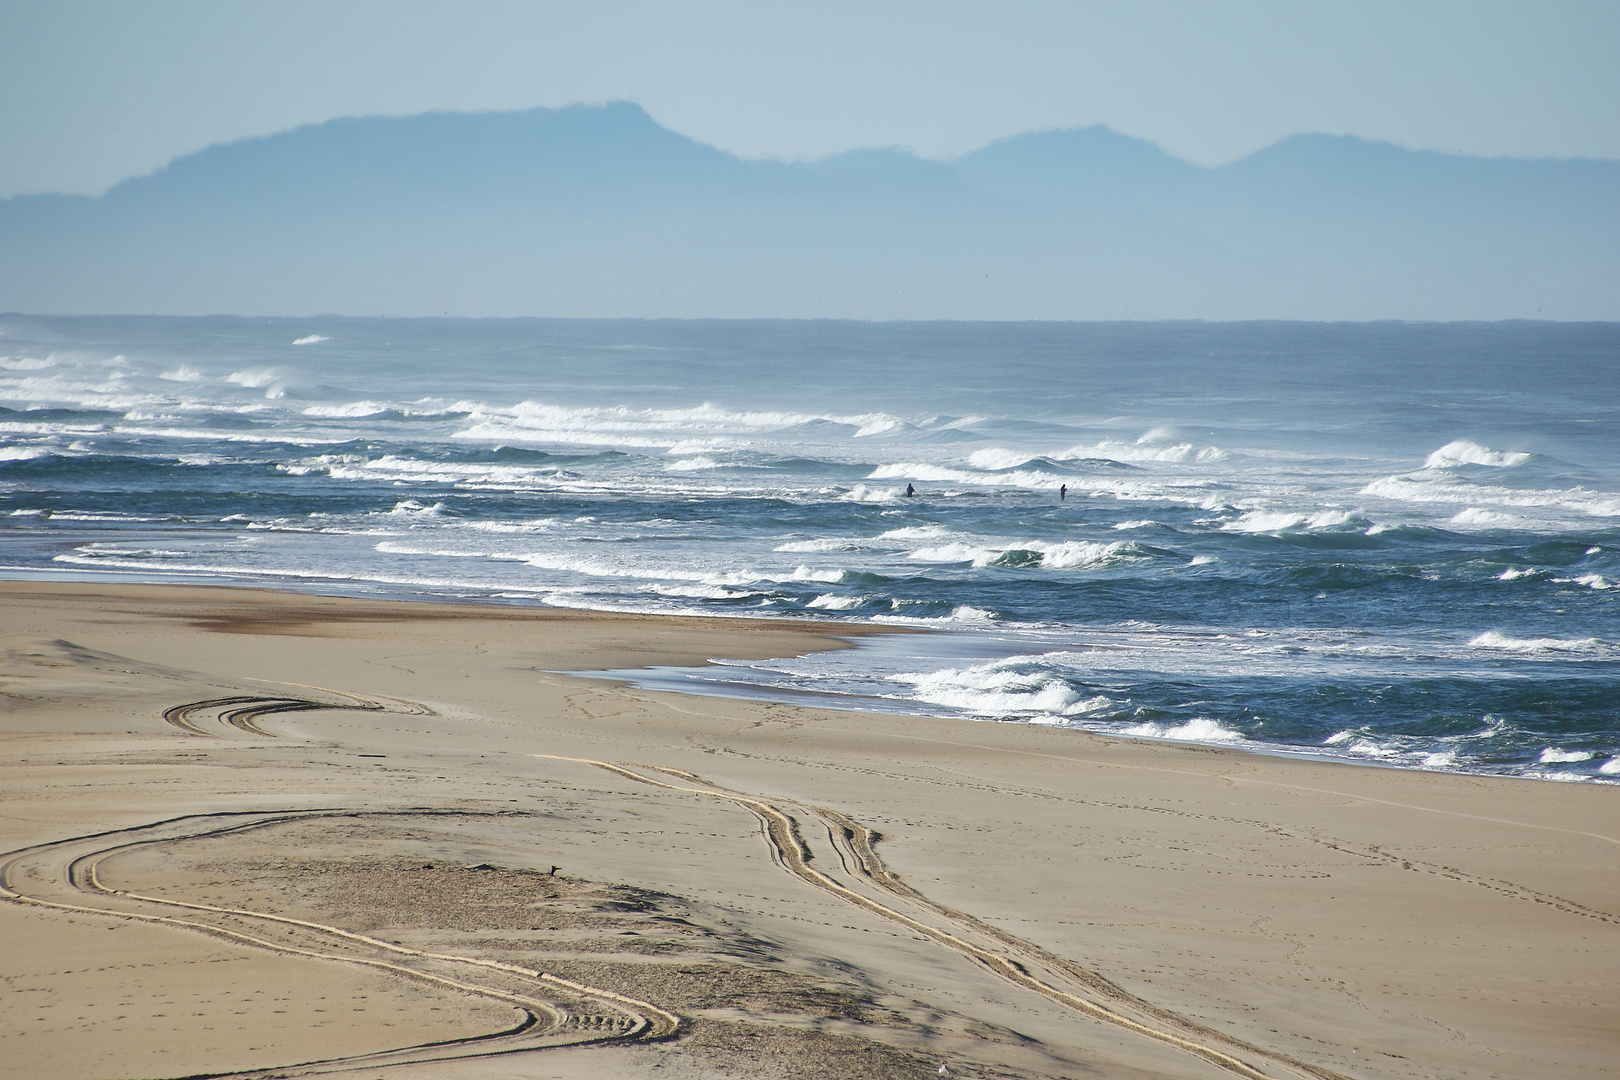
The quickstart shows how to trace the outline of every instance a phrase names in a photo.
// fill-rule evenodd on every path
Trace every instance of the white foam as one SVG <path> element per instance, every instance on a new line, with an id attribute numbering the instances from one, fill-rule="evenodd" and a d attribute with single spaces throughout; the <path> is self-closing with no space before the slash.
<path id="1" fill-rule="evenodd" d="M 1524 578 L 1545 576 L 1545 571 L 1533 567 L 1518 569 L 1510 567 L 1498 575 L 1498 580 L 1507 581 L 1514 581 Z"/>
<path id="2" fill-rule="evenodd" d="M 1620 756 L 1615 756 L 1598 767 L 1598 772 L 1605 775 L 1613 775 L 1620 774 Z"/>
<path id="3" fill-rule="evenodd" d="M 1009 450 L 997 447 L 978 450 L 969 455 L 969 464 L 978 469 L 991 470 L 1001 470 L 1015 468 L 1032 460 L 1033 455 L 1027 453 Z"/>
<path id="4" fill-rule="evenodd" d="M 245 370 L 234 372 L 228 375 L 226 381 L 232 384 L 254 389 L 264 388 L 272 384 L 280 377 L 277 372 L 267 369 Z"/>
<path id="5" fill-rule="evenodd" d="M 1548 747 L 1541 752 L 1537 760 L 1541 764 L 1572 763 L 1587 761 L 1597 756 L 1595 752 L 1589 751 L 1568 751 L 1552 747 Z"/>
<path id="6" fill-rule="evenodd" d="M 854 436 L 858 438 L 890 433 L 907 426 L 896 418 L 885 416 L 880 416 L 868 420 L 859 427 Z"/>
<path id="7" fill-rule="evenodd" d="M 56 362 L 53 358 L 43 358 L 7 357 L 0 359 L 0 369 L 15 371 L 32 371 L 43 370 L 54 366 Z"/>
<path id="8" fill-rule="evenodd" d="M 695 457 L 670 462 L 664 466 L 665 470 L 671 472 L 686 472 L 716 469 L 723 467 L 721 463 L 710 457 Z"/>
<path id="9" fill-rule="evenodd" d="M 846 571 L 839 569 L 816 569 L 803 565 L 796 567 L 791 576 L 791 580 L 812 581 L 827 583 L 835 583 L 843 581 L 846 575 Z"/>
<path id="10" fill-rule="evenodd" d="M 860 606 L 866 602 L 866 598 L 861 596 L 842 596 L 835 594 L 824 594 L 816 597 L 807 603 L 805 607 L 829 610 L 850 610 Z"/>
<path id="11" fill-rule="evenodd" d="M 858 545 L 843 539 L 826 538 L 812 540 L 787 542 L 775 547 L 773 551 L 784 553 L 825 553 L 858 550 Z"/>
<path id="12" fill-rule="evenodd" d="M 318 343 L 330 340 L 329 337 L 318 334 L 313 334 L 294 340 L 291 344 L 295 346 L 300 346 Z"/>
<path id="13" fill-rule="evenodd" d="M 928 673 L 900 673 L 893 676 L 896 681 L 911 684 L 915 700 L 989 716 L 1008 716 L 1033 713 L 1067 716 L 1096 711 L 1110 703 L 1103 699 L 1104 705 L 1083 698 L 1056 675 L 1048 672 L 1019 670 L 1023 665 L 1017 659 L 961 668 L 950 668 Z"/>
<path id="14" fill-rule="evenodd" d="M 828 416 L 772 411 L 734 411 L 709 403 L 689 408 L 635 409 L 622 406 L 570 407 L 531 400 L 509 407 L 480 405 L 469 412 L 470 428 L 456 434 L 458 438 L 500 441 L 554 442 L 592 445 L 671 448 L 691 445 L 691 440 L 704 439 L 703 449 L 714 449 L 736 438 L 781 431 L 820 420 L 855 430 L 857 438 L 911 428 L 903 419 L 879 412 L 849 416 Z"/>
<path id="15" fill-rule="evenodd" d="M 922 526 L 908 526 L 883 532 L 876 537 L 875 541 L 915 540 L 932 539 L 952 534 L 954 530 L 942 525 L 933 524 Z"/>
<path id="16" fill-rule="evenodd" d="M 474 548 L 453 548 L 442 546 L 430 546 L 409 544 L 397 541 L 380 541 L 374 545 L 374 550 L 381 553 L 414 556 L 428 556 L 442 558 L 515 558 L 520 556 L 506 556 L 501 553 L 492 553 Z"/>
<path id="17" fill-rule="evenodd" d="M 202 381 L 206 378 L 203 373 L 187 365 L 183 364 L 178 367 L 161 373 L 159 377 L 163 380 L 184 383 L 193 383 Z"/>
<path id="18" fill-rule="evenodd" d="M 1447 523 L 1458 526 L 1469 526 L 1489 528 L 1509 528 L 1525 526 L 1531 523 L 1529 519 L 1521 515 L 1488 510 L 1481 508 L 1469 507 L 1451 517 Z"/>
<path id="19" fill-rule="evenodd" d="M 1389 477 L 1368 483 L 1359 491 L 1360 495 L 1412 503 L 1461 504 L 1465 507 L 1450 520 L 1453 525 L 1484 527 L 1516 527 L 1528 523 L 1544 526 L 1558 523 L 1539 519 L 1535 521 L 1507 512 L 1503 509 L 1538 511 L 1542 513 L 1561 511 L 1587 517 L 1620 517 L 1620 497 L 1610 492 L 1595 492 L 1580 488 L 1541 490 L 1496 487 L 1469 482 L 1440 469 L 1430 472 Z"/>
<path id="20" fill-rule="evenodd" d="M 1151 519 L 1136 519 L 1113 524 L 1112 528 L 1120 531 L 1159 526 L 1163 523 Z"/>
<path id="21" fill-rule="evenodd" d="M 1134 443 L 1106 440 L 1091 446 L 1076 446 L 1053 456 L 1059 460 L 1070 460 L 1100 457 L 1123 462 L 1158 462 L 1178 464 L 1209 463 L 1224 460 L 1230 455 L 1219 447 L 1207 446 L 1201 447 L 1185 442 L 1165 446 L 1139 441 Z"/>
<path id="22" fill-rule="evenodd" d="M 858 483 L 848 492 L 841 497 L 841 501 L 868 503 L 882 503 L 891 502 L 904 497 L 902 489 L 895 487 L 871 487 Z"/>
<path id="23" fill-rule="evenodd" d="M 426 505 L 413 499 L 399 501 L 388 513 L 392 515 L 407 516 L 423 516 L 436 517 L 445 515 L 449 508 L 442 502 L 436 502 L 430 505 Z"/>
<path id="24" fill-rule="evenodd" d="M 1599 574 L 1594 573 L 1577 576 L 1573 578 L 1554 578 L 1555 582 L 1578 584 L 1595 590 L 1604 591 L 1615 588 L 1620 587 L 1620 583 L 1612 582 Z"/>
<path id="25" fill-rule="evenodd" d="M 389 405 L 369 400 L 337 405 L 312 405 L 302 410 L 303 415 L 320 418 L 359 418 L 375 416 L 391 410 Z"/>
<path id="26" fill-rule="evenodd" d="M 1129 540 L 1106 543 L 1087 541 L 1067 541 L 1055 544 L 1041 541 L 1024 541 L 993 545 L 959 541 L 950 543 L 919 548 L 907 554 L 907 558 L 918 561 L 945 564 L 966 562 L 977 568 L 983 568 L 1004 559 L 1012 552 L 1029 552 L 1039 557 L 1033 564 L 1046 569 L 1095 568 L 1117 564 L 1140 557 L 1139 550 Z"/>
<path id="27" fill-rule="evenodd" d="M 35 446 L 6 446 L 0 448 L 0 461 L 18 461 L 35 459 L 46 456 L 53 452 L 47 448 Z"/>
<path id="28" fill-rule="evenodd" d="M 1492 629 L 1468 641 L 1469 647 L 1521 653 L 1564 652 L 1584 652 L 1599 648 L 1602 643 L 1595 637 L 1579 639 L 1533 638 L 1525 639 L 1513 638 Z"/>
<path id="29" fill-rule="evenodd" d="M 1380 759 L 1391 759 L 1399 756 L 1399 751 L 1370 739 L 1362 738 L 1350 742 L 1345 748 L 1345 752 L 1359 756 Z"/>
<path id="30" fill-rule="evenodd" d="M 1220 526 L 1225 531 L 1252 533 L 1273 533 L 1341 527 L 1348 525 L 1361 526 L 1367 524 L 1367 520 L 1360 511 L 1340 510 L 1325 510 L 1310 514 L 1297 512 L 1254 510 L 1244 514 L 1238 519 Z"/>
<path id="31" fill-rule="evenodd" d="M 909 616 L 892 614 L 873 616 L 872 621 L 877 622 L 904 625 L 933 625 L 957 623 L 982 624 L 996 621 L 995 614 L 991 611 L 961 604 L 946 615 L 930 617 L 926 616 Z"/>
<path id="32" fill-rule="evenodd" d="M 1168 726 L 1150 722 L 1128 726 L 1122 729 L 1123 733 L 1137 736 L 1199 742 L 1239 742 L 1243 737 L 1240 733 L 1225 727 L 1212 719 L 1199 717 L 1191 719 L 1180 725 Z"/>
<path id="33" fill-rule="evenodd" d="M 1516 466 L 1530 459 L 1534 455 L 1524 452 L 1508 452 L 1496 451 L 1470 441 L 1458 440 L 1447 444 L 1429 455 L 1424 464 L 1425 469 L 1447 469 L 1469 464 L 1503 468 Z"/>

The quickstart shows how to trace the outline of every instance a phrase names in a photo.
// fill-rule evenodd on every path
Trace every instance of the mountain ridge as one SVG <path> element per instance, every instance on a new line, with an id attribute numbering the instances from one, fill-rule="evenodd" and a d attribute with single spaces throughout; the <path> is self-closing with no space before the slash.
<path id="1" fill-rule="evenodd" d="M 1334 135 L 1295 135 L 1226 165 L 1203 167 L 1101 125 L 1018 134 L 944 162 L 880 147 L 804 162 L 743 159 L 666 129 L 635 104 L 341 119 L 205 148 L 95 196 L 23 195 L 0 201 L 0 307 L 44 313 L 107 310 L 437 313 L 451 303 L 465 314 L 1030 318 L 1191 317 L 1487 318 L 1491 317 L 1620 318 L 1620 161 L 1471 158 Z"/>

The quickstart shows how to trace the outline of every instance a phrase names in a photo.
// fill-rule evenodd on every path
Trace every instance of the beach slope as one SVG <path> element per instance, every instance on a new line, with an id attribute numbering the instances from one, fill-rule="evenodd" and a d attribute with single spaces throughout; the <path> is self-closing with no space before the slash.
<path id="1" fill-rule="evenodd" d="M 889 1077 L 950 1075 L 996 1077 L 1596 1077 L 1620 1057 L 1620 788 L 1353 767 L 1008 724 L 981 724 L 656 693 L 560 673 L 794 654 L 845 646 L 850 625 L 640 616 L 321 598 L 245 589 L 0 582 L 0 1072 L 44 1080 L 258 1074 L 388 1077 Z"/>

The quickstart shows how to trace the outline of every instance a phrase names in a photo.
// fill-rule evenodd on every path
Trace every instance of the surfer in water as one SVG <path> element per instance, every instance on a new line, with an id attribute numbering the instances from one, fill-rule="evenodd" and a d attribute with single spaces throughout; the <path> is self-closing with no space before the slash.
<path id="1" fill-rule="evenodd" d="M 907 498 L 912 497 L 916 494 L 914 486 L 908 483 L 908 485 L 905 494 Z"/>
<path id="2" fill-rule="evenodd" d="M 1067 487 L 1065 483 L 1060 486 L 1060 501 L 1065 501 L 1066 499 Z"/>

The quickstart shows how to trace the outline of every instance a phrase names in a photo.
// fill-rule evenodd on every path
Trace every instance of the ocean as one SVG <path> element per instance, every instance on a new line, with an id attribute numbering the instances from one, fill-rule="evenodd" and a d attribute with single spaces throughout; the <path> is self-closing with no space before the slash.
<path id="1" fill-rule="evenodd" d="M 799 658 L 629 673 L 647 686 L 1188 741 L 1389 766 L 1599 783 L 1620 783 L 1620 324 L 920 323 L 0 316 L 0 577 L 268 585 L 331 594 L 727 616 L 804 617 L 932 631 L 866 638 L 854 649 Z"/>

